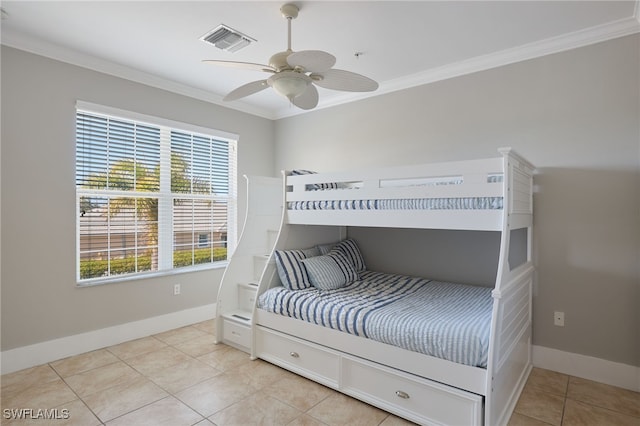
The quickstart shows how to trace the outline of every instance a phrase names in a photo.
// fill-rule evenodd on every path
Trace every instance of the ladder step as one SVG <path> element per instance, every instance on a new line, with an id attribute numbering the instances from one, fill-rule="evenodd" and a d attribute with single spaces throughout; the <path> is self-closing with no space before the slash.
<path id="1" fill-rule="evenodd" d="M 240 287 L 246 288 L 251 290 L 255 290 L 258 288 L 259 284 L 254 282 L 239 282 L 236 284 Z"/>
<path id="2" fill-rule="evenodd" d="M 244 321 L 250 321 L 250 318 L 245 317 L 237 314 L 232 314 L 231 317 L 243 320 Z"/>

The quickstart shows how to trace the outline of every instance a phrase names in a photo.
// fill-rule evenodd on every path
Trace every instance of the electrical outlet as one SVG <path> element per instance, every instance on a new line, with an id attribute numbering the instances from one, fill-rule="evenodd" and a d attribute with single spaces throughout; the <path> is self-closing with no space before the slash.
<path id="1" fill-rule="evenodd" d="M 555 326 L 564 327 L 564 312 L 561 312 L 557 311 L 555 312 L 554 313 L 554 324 Z"/>
<path id="2" fill-rule="evenodd" d="M 175 284 L 174 287 L 174 295 L 180 295 L 181 293 L 181 285 L 179 284 Z"/>

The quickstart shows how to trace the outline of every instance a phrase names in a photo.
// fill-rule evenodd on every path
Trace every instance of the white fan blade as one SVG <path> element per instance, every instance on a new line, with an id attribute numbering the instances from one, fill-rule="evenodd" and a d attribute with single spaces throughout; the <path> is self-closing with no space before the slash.
<path id="1" fill-rule="evenodd" d="M 245 97 L 263 90 L 269 87 L 267 80 L 259 80 L 241 86 L 237 88 L 228 94 L 223 98 L 223 101 L 233 101 Z"/>
<path id="2" fill-rule="evenodd" d="M 303 93 L 292 100 L 292 103 L 298 107 L 305 110 L 309 110 L 314 108 L 317 106 L 319 97 L 317 89 L 312 85 L 314 84 L 309 84 Z"/>
<path id="3" fill-rule="evenodd" d="M 311 74 L 310 76 L 315 84 L 324 88 L 343 91 L 360 92 L 375 91 L 378 87 L 378 83 L 370 78 L 348 71 L 336 69 L 331 69 L 324 72 L 319 72 Z"/>
<path id="4" fill-rule="evenodd" d="M 320 73 L 328 70 L 335 65 L 336 59 L 333 55 L 323 51 L 313 50 L 305 50 L 307 51 L 294 52 L 287 57 L 287 63 L 292 67 L 301 67 L 308 72 L 316 72 Z"/>
<path id="5" fill-rule="evenodd" d="M 232 61 L 212 60 L 203 60 L 203 62 L 219 66 L 234 68 L 253 70 L 257 71 L 272 72 L 276 72 L 275 68 L 268 65 L 253 63 Z"/>

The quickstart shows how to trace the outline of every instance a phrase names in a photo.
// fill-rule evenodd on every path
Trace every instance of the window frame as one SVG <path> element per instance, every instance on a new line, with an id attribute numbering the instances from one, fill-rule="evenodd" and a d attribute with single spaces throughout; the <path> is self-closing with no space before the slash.
<path id="1" fill-rule="evenodd" d="M 76 218 L 75 227 L 76 232 L 75 249 L 76 286 L 83 287 L 126 281 L 179 274 L 226 267 L 236 245 L 238 232 L 237 205 L 237 147 L 238 135 L 220 130 L 172 120 L 78 100 L 75 107 L 74 122 L 77 126 L 77 113 L 84 112 L 90 114 L 104 115 L 115 120 L 133 121 L 142 124 L 162 128 L 161 137 L 160 162 L 168 165 L 160 170 L 160 192 L 93 190 L 81 189 L 74 181 L 75 191 Z M 108 194 L 116 196 L 159 198 L 158 213 L 158 270 L 137 272 L 92 278 L 80 278 L 81 259 L 80 242 L 81 227 L 80 222 L 80 201 L 83 195 L 90 192 Z M 227 248 L 227 260 L 219 261 L 175 268 L 173 264 L 173 248 L 174 238 L 172 206 L 175 198 L 186 198 L 216 200 L 224 200 L 227 205 L 227 230 L 224 244 Z M 172 130 L 180 132 L 204 136 L 228 143 L 229 149 L 229 172 L 228 195 L 207 195 L 180 193 L 171 193 L 171 144 L 170 135 Z M 74 156 L 77 149 L 77 136 L 74 145 Z M 194 241 L 194 247 L 198 247 L 198 241 Z M 193 235 L 198 239 L 198 232 Z M 78 167 L 74 160 L 74 167 Z"/>

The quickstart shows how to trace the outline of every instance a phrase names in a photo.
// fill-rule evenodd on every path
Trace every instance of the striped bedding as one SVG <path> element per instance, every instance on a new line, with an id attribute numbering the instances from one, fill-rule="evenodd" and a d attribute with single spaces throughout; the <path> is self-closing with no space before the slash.
<path id="1" fill-rule="evenodd" d="M 368 271 L 363 271 L 357 280 L 340 289 L 321 291 L 314 288 L 292 291 L 279 287 L 273 288 L 259 296 L 258 307 L 273 313 L 284 315 L 425 354 L 467 365 L 486 368 L 492 309 L 491 288 L 441 282 L 422 278 Z"/>
<path id="2" fill-rule="evenodd" d="M 429 198 L 407 199 L 378 199 L 356 200 L 325 200 L 303 201 L 290 201 L 286 203 L 289 210 L 499 210 L 503 208 L 503 197 L 460 197 L 458 198 Z"/>

